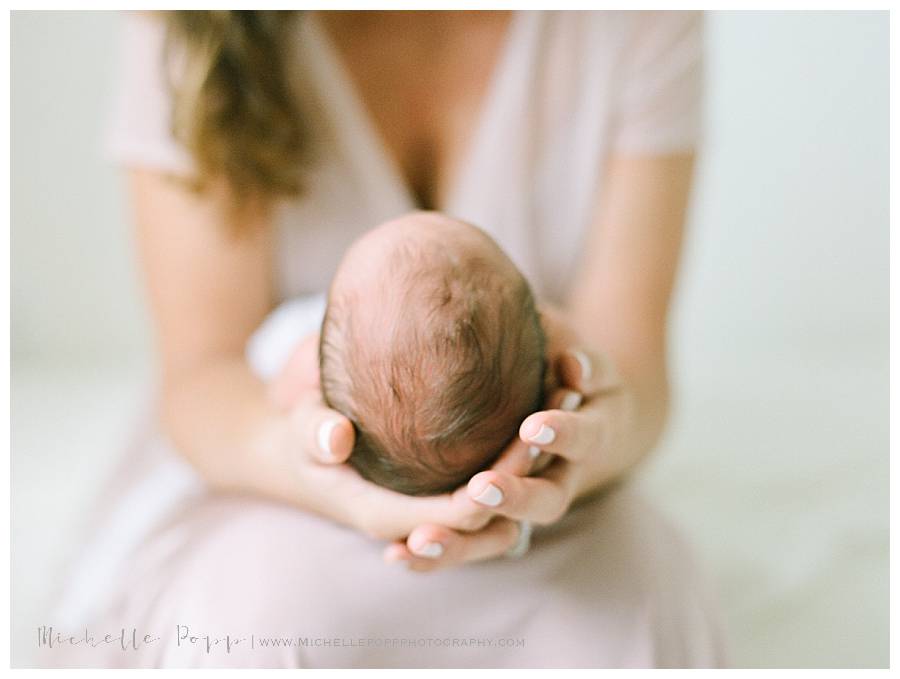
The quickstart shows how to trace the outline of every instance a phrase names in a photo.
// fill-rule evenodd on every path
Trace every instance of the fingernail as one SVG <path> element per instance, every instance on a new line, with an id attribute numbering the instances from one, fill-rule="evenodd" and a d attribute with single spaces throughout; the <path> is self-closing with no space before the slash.
<path id="1" fill-rule="evenodd" d="M 338 420 L 330 419 L 332 420 L 327 420 L 320 425 L 317 434 L 317 442 L 319 447 L 323 453 L 330 457 L 335 457 L 331 448 L 331 435 L 334 429 L 338 424 Z"/>
<path id="2" fill-rule="evenodd" d="M 412 550 L 417 556 L 434 559 L 438 558 L 443 554 L 444 550 L 442 544 L 435 542 L 429 542 L 419 548 Z"/>
<path id="3" fill-rule="evenodd" d="M 560 405 L 560 409 L 566 411 L 574 411 L 578 409 L 582 402 L 583 398 L 581 393 L 573 391 L 569 391 L 563 399 Z"/>
<path id="4" fill-rule="evenodd" d="M 541 425 L 540 428 L 536 434 L 529 438 L 529 441 L 542 445 L 546 445 L 551 443 L 555 440 L 556 433 L 552 428 L 546 425 Z"/>
<path id="5" fill-rule="evenodd" d="M 473 498 L 473 500 L 481 504 L 494 507 L 499 505 L 503 500 L 503 493 L 498 487 L 493 484 L 488 484 L 488 486 L 478 495 Z"/>
<path id="6" fill-rule="evenodd" d="M 536 459 L 540 455 L 541 451 L 538 446 L 530 446 L 528 449 L 528 454 L 531 459 Z"/>
<path id="7" fill-rule="evenodd" d="M 587 355 L 580 350 L 571 350 L 570 353 L 579 363 L 581 371 L 581 380 L 586 381 L 592 377 L 592 367 L 591 362 Z"/>

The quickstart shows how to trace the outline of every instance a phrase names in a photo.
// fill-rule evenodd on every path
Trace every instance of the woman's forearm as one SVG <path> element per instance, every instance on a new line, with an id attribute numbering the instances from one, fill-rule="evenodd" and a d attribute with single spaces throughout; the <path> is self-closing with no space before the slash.
<path id="1" fill-rule="evenodd" d="M 596 397 L 605 400 L 606 428 L 598 447 L 602 460 L 601 474 L 593 485 L 605 486 L 629 475 L 656 447 L 666 425 L 669 409 L 669 387 L 665 367 L 661 362 L 649 359 L 642 365 L 635 365 L 622 354 L 606 348 L 602 344 L 595 347 L 607 355 L 618 374 L 617 386 L 611 388 L 607 394 Z M 588 492 L 594 488 L 585 488 L 582 492 Z"/>
<path id="2" fill-rule="evenodd" d="M 627 408 L 628 415 L 625 426 L 625 432 L 618 444 L 619 450 L 610 471 L 614 478 L 625 475 L 633 469 L 655 449 L 664 431 L 668 419 L 670 399 L 668 379 L 664 367 L 641 371 L 631 371 L 621 367 L 623 399 L 631 404 Z"/>
<path id="3" fill-rule="evenodd" d="M 668 413 L 669 393 L 666 360 L 669 305 L 679 263 L 685 218 L 693 171 L 693 155 L 687 153 L 667 155 L 613 155 L 607 164 L 595 220 L 585 239 L 580 267 L 575 273 L 566 304 L 574 329 L 586 345 L 609 356 L 621 378 L 622 388 L 609 396 L 610 406 L 603 411 L 610 433 L 603 450 L 608 462 L 603 474 L 612 480 L 628 473 L 655 447 L 662 433 Z"/>
<path id="4" fill-rule="evenodd" d="M 177 449 L 212 487 L 222 490 L 265 494 L 296 502 L 297 485 L 284 454 L 288 418 L 272 409 L 266 397 L 265 386 L 252 372 L 242 356 L 221 356 L 166 376 L 162 397 L 162 417 L 164 428 Z"/>
<path id="5" fill-rule="evenodd" d="M 595 366 L 593 371 L 610 371 L 614 373 L 600 380 L 611 385 L 595 398 L 602 403 L 603 432 L 598 443 L 598 453 L 601 457 L 601 470 L 597 476 L 589 478 L 579 490 L 579 495 L 588 493 L 628 475 L 656 446 L 664 430 L 668 416 L 670 400 L 664 334 L 651 328 L 637 340 L 637 334 L 624 334 L 614 321 L 597 322 L 594 315 L 570 306 L 564 309 L 550 308 L 551 312 L 559 315 L 575 334 L 569 341 L 581 344 L 607 359 L 609 365 Z"/>
<path id="6" fill-rule="evenodd" d="M 236 209 L 229 187 L 222 181 L 199 193 L 163 174 L 148 170 L 131 170 L 129 177 L 135 212 L 137 242 L 162 370 L 161 416 L 165 430 L 177 450 L 213 488 L 291 499 L 299 484 L 290 469 L 287 436 L 288 419 L 269 405 L 265 387 L 252 373 L 244 357 L 245 344 L 273 306 L 272 271 L 273 228 L 269 209 L 251 200 Z"/>

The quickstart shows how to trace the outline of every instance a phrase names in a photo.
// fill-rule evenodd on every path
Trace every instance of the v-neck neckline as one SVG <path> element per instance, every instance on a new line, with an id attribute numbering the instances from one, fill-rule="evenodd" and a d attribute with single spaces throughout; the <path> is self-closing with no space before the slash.
<path id="1" fill-rule="evenodd" d="M 312 11 L 307 18 L 318 43 L 319 56 L 325 63 L 337 109 L 350 129 L 355 131 L 361 148 L 354 149 L 368 156 L 383 179 L 384 189 L 389 191 L 409 210 L 421 209 L 415 193 L 403 172 L 399 160 L 391 150 L 368 110 L 337 48 L 316 13 Z M 513 11 L 509 19 L 484 92 L 479 103 L 473 128 L 465 143 L 458 160 L 446 181 L 444 195 L 439 195 L 432 209 L 453 215 L 461 199 L 466 179 L 477 159 L 483 138 L 493 117 L 500 98 L 499 94 L 509 77 L 524 21 L 524 13 Z"/>

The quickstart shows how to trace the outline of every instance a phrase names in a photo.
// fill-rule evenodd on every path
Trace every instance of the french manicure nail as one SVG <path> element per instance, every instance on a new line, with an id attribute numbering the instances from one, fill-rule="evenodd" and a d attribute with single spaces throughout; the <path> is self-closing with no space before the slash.
<path id="1" fill-rule="evenodd" d="M 580 408 L 583 398 L 581 393 L 573 391 L 569 391 L 563 399 L 560 405 L 560 409 L 566 411 L 574 411 Z"/>
<path id="2" fill-rule="evenodd" d="M 582 381 L 586 381 L 590 379 L 592 375 L 592 367 L 591 362 L 587 355 L 582 350 L 572 350 L 570 353 L 579 363 L 581 371 L 581 377 Z"/>
<path id="3" fill-rule="evenodd" d="M 334 457 L 331 447 L 331 435 L 338 422 L 339 421 L 333 419 L 331 420 L 327 420 L 320 425 L 317 434 L 317 442 L 320 450 L 330 457 Z"/>
<path id="4" fill-rule="evenodd" d="M 528 454 L 531 459 L 536 459 L 540 455 L 541 451 L 538 446 L 530 446 L 528 449 Z"/>
<path id="5" fill-rule="evenodd" d="M 542 445 L 546 445 L 551 443 L 555 440 L 556 433 L 552 428 L 546 425 L 541 425 L 541 426 L 537 433 L 528 439 L 532 442 Z"/>
<path id="6" fill-rule="evenodd" d="M 442 544 L 435 542 L 428 542 L 420 548 L 413 550 L 413 551 L 417 556 L 434 559 L 438 558 L 443 554 L 444 550 Z"/>
<path id="7" fill-rule="evenodd" d="M 503 500 L 503 493 L 498 487 L 493 484 L 488 484 L 488 486 L 478 495 L 473 498 L 473 500 L 481 504 L 494 507 L 499 505 Z"/>

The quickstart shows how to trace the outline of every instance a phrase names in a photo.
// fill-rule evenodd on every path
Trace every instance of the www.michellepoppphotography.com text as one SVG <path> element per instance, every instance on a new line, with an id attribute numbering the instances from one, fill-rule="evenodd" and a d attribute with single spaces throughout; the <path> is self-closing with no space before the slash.
<path id="1" fill-rule="evenodd" d="M 113 632 L 96 633 L 86 629 L 77 634 L 62 631 L 50 626 L 37 627 L 37 644 L 39 648 L 51 649 L 67 646 L 81 646 L 91 648 L 117 648 L 124 652 L 137 651 L 146 646 L 173 643 L 179 648 L 185 647 L 198 648 L 209 654 L 215 652 L 230 653 L 238 647 L 251 650 L 277 647 L 286 648 L 359 648 L 364 647 L 403 648 L 455 647 L 462 648 L 482 647 L 493 648 L 525 647 L 525 638 L 433 637 L 370 637 L 282 636 L 247 634 L 219 634 L 193 630 L 189 625 L 176 625 L 173 635 L 169 636 L 141 631 L 136 628 L 121 628 Z"/>

